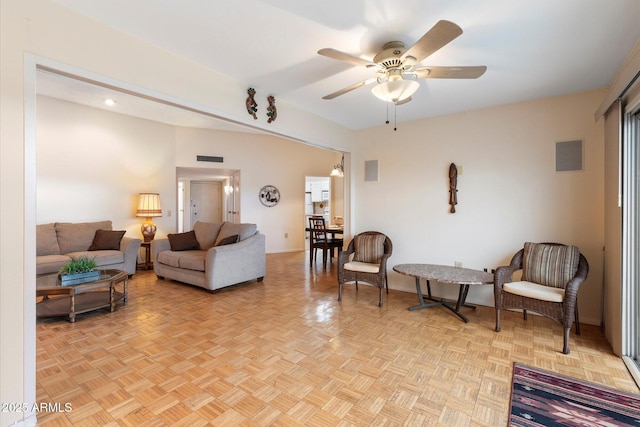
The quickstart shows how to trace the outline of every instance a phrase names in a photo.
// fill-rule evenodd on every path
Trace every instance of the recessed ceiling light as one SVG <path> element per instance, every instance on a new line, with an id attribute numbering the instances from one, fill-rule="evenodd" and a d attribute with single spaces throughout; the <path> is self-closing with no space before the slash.
<path id="1" fill-rule="evenodd" d="M 114 106 L 116 103 L 116 101 L 110 98 L 104 98 L 104 103 L 109 106 Z"/>

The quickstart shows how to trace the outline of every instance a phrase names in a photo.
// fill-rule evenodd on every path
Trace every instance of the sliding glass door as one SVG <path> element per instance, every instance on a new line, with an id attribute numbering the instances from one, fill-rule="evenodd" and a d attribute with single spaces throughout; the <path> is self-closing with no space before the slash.
<path id="1" fill-rule="evenodd" d="M 630 342 L 629 351 L 629 355 L 635 361 L 636 366 L 640 366 L 640 273 L 637 266 L 640 265 L 640 210 L 638 207 L 640 203 L 640 160 L 640 107 L 625 114 L 624 121 L 624 136 L 628 146 L 633 146 L 635 154 L 635 169 L 634 173 L 635 181 L 635 196 L 633 218 L 628 219 L 634 224 L 634 239 L 633 246 L 634 252 L 633 256 L 635 265 L 634 276 L 631 281 L 627 284 L 629 288 L 627 293 L 630 298 L 630 306 L 627 313 L 626 320 L 629 328 L 627 335 Z"/>
<path id="2" fill-rule="evenodd" d="M 636 367 L 640 367 L 640 204 L 640 102 L 636 102 L 632 107 L 625 110 L 622 122 L 622 136 L 621 159 L 622 172 L 621 179 L 623 199 L 623 206 L 622 221 L 623 225 L 622 236 L 622 345 L 623 355 L 635 362 Z"/>

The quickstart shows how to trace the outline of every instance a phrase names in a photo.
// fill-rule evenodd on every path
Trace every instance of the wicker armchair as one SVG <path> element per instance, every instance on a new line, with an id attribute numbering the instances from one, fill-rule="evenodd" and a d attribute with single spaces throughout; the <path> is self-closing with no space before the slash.
<path id="1" fill-rule="evenodd" d="M 525 247 L 514 255 L 509 265 L 496 268 L 494 283 L 494 292 L 496 316 L 496 332 L 500 332 L 500 310 L 505 309 L 522 309 L 525 321 L 527 317 L 527 310 L 533 311 L 559 322 L 564 328 L 564 339 L 563 354 L 570 354 L 569 339 L 571 326 L 575 318 L 576 334 L 580 334 L 577 301 L 578 289 L 587 277 L 589 268 L 587 260 L 575 246 L 568 246 L 555 243 L 525 243 Z M 512 277 L 517 270 L 523 270 L 522 281 L 513 282 Z"/>
<path id="2" fill-rule="evenodd" d="M 383 307 L 382 294 L 382 290 L 384 286 L 388 295 L 387 260 L 391 256 L 393 249 L 392 241 L 385 235 L 381 233 L 373 231 L 368 231 L 356 235 L 349 244 L 346 250 L 339 255 L 338 268 L 338 276 L 339 290 L 338 301 L 342 301 L 342 288 L 343 284 L 354 282 L 357 290 L 359 282 L 364 282 L 379 288 L 379 307 Z"/>

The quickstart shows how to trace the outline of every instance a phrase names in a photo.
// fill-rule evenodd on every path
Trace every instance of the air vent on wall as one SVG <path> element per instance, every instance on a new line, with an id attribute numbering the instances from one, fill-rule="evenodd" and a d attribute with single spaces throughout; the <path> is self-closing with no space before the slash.
<path id="1" fill-rule="evenodd" d="M 583 169 L 583 147 L 582 140 L 574 140 L 570 141 L 556 142 L 556 171 L 579 171 Z"/>
<path id="2" fill-rule="evenodd" d="M 197 161 L 223 163 L 223 157 L 197 155 Z"/>
<path id="3" fill-rule="evenodd" d="M 375 181 L 373 182 L 378 181 L 379 177 L 378 176 L 378 160 L 367 160 L 369 161 L 365 161 L 365 181 L 368 182 Z"/>

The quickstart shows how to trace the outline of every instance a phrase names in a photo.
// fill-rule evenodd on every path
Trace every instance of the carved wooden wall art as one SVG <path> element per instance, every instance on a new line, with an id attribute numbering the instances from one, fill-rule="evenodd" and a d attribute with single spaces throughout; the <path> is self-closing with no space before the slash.
<path id="1" fill-rule="evenodd" d="M 451 163 L 449 169 L 449 203 L 451 206 L 450 213 L 456 213 L 455 206 L 457 203 L 457 177 L 458 173 L 456 165 L 453 163 Z"/>

